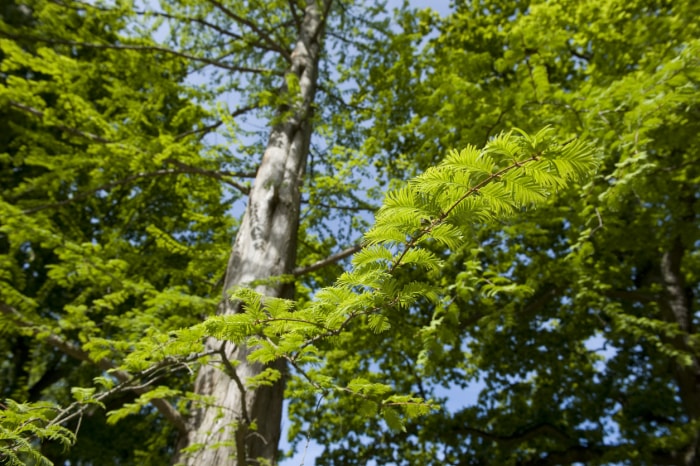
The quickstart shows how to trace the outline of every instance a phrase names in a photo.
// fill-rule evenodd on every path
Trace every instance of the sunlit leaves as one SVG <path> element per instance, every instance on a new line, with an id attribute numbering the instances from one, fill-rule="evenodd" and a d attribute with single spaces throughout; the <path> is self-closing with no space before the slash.
<path id="1" fill-rule="evenodd" d="M 432 230 L 444 225 L 467 229 L 498 216 L 508 216 L 523 208 L 543 201 L 549 193 L 573 180 L 584 180 L 595 168 L 597 162 L 590 147 L 578 141 L 561 144 L 552 139 L 550 127 L 530 136 L 520 130 L 518 136 L 506 132 L 497 136 L 480 152 L 471 146 L 461 151 L 452 151 L 444 161 L 412 180 L 404 187 L 387 195 L 387 200 L 377 214 L 375 225 L 366 235 L 368 245 L 383 241 L 394 245 L 404 236 L 409 247 L 413 248 L 419 240 L 431 236 Z M 436 239 L 454 244 L 459 239 L 455 228 L 448 227 L 436 234 Z"/>
<path id="2" fill-rule="evenodd" d="M 241 344 L 246 341 L 257 346 L 248 358 L 265 364 L 283 356 L 303 371 L 304 362 L 319 360 L 305 358 L 305 349 L 313 342 L 326 340 L 360 331 L 375 333 L 390 332 L 393 327 L 390 310 L 408 313 L 421 299 L 439 307 L 442 299 L 451 287 L 442 290 L 428 279 L 440 277 L 445 258 L 430 247 L 436 243 L 458 251 L 473 240 L 465 233 L 482 224 L 505 217 L 542 202 L 557 189 L 586 179 L 595 171 L 596 161 L 593 151 L 585 144 L 561 144 L 552 137 L 550 129 L 545 129 L 532 136 L 522 132 L 500 134 L 480 151 L 471 146 L 462 151 L 452 151 L 444 161 L 395 191 L 388 193 L 384 204 L 377 213 L 374 227 L 365 236 L 365 248 L 353 257 L 353 268 L 340 276 L 334 286 L 319 290 L 309 304 L 297 309 L 288 301 L 265 297 L 246 289 L 239 289 L 232 298 L 242 302 L 243 313 L 211 318 L 206 324 L 209 334 Z M 385 398 L 392 391 L 390 386 L 360 378 L 334 388 L 360 396 L 363 416 L 371 416 L 378 409 L 391 429 L 402 430 L 403 415 L 410 417 L 426 413 L 431 405 L 416 397 L 400 402 L 393 398 Z M 501 293 L 524 296 L 530 292 L 529 288 L 499 276 L 487 276 L 482 291 L 487 298 Z M 404 282 L 398 274 L 414 270 L 429 280 Z M 429 332 L 423 338 L 429 340 Z"/>
<path id="3" fill-rule="evenodd" d="M 0 456 L 4 464 L 20 466 L 26 464 L 28 459 L 40 465 L 48 465 L 53 464 L 42 455 L 40 451 L 32 446 L 33 441 L 57 441 L 63 448 L 67 448 L 75 442 L 75 435 L 68 429 L 60 425 L 50 422 L 59 412 L 58 407 L 51 403 L 46 402 L 26 403 L 18 403 L 9 399 L 2 401 L 3 408 L 0 412 Z"/>

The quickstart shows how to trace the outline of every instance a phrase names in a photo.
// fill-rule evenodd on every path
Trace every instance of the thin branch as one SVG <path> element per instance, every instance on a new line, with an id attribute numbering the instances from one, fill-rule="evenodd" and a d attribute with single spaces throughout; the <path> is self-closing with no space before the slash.
<path id="1" fill-rule="evenodd" d="M 130 383 L 137 378 L 125 371 L 116 369 L 116 365 L 111 361 L 105 358 L 96 361 L 91 358 L 89 354 L 76 345 L 66 341 L 54 333 L 50 332 L 41 339 L 46 343 L 65 354 L 77 360 L 90 363 L 104 371 L 110 371 L 110 373 L 124 384 Z M 150 402 L 166 417 L 180 433 L 186 433 L 186 425 L 184 419 L 180 414 L 170 403 L 163 399 L 154 399 Z M 45 330 L 39 328 L 26 321 L 18 311 L 4 302 L 0 302 L 0 312 L 13 320 L 16 325 L 31 332 L 32 336 L 45 335 Z M 143 389 L 141 393 L 146 392 Z"/>
<path id="2" fill-rule="evenodd" d="M 102 190 L 108 191 L 118 186 L 127 184 L 138 179 L 167 175 L 178 173 L 178 171 L 173 169 L 162 169 L 155 171 L 138 173 L 127 177 L 120 180 L 104 184 L 91 190 L 79 193 L 68 199 L 27 209 L 22 211 L 23 214 L 32 214 L 43 210 L 59 208 L 72 203 L 89 197 Z"/>
<path id="3" fill-rule="evenodd" d="M 325 395 L 329 390 L 325 389 L 310 377 L 308 373 L 296 362 L 295 358 L 291 357 L 287 355 L 283 355 L 282 357 L 289 362 L 292 367 L 298 371 L 298 373 L 302 375 L 307 381 L 311 385 L 316 389 L 320 391 Z"/>
<path id="4" fill-rule="evenodd" d="M 196 23 L 214 30 L 222 35 L 230 37 L 237 40 L 245 41 L 243 36 L 232 32 L 227 29 L 200 18 L 192 17 L 184 15 L 174 15 L 160 11 L 152 11 L 143 10 L 139 11 L 134 11 L 135 14 L 144 16 L 151 15 L 184 22 L 187 23 Z M 255 44 L 246 42 L 246 44 L 255 46 Z"/>
<path id="5" fill-rule="evenodd" d="M 309 326 L 313 326 L 321 329 L 325 331 L 330 331 L 333 330 L 320 323 L 312 321 L 300 319 L 272 317 L 261 322 L 265 324 L 279 322 L 291 322 L 303 324 Z"/>
<path id="6" fill-rule="evenodd" d="M 604 228 L 604 224 L 601 213 L 600 212 L 598 208 L 595 208 L 595 211 L 598 222 L 598 225 L 597 225 L 591 230 L 589 234 L 589 238 L 592 238 L 593 234 L 598 230 Z"/>
<path id="7" fill-rule="evenodd" d="M 377 208 L 373 206 L 346 206 L 332 205 L 325 203 L 318 202 L 314 202 L 307 200 L 302 199 L 302 204 L 307 204 L 311 206 L 315 206 L 324 208 L 342 210 L 346 211 L 363 212 L 376 212 Z"/>
<path id="8" fill-rule="evenodd" d="M 208 133 L 216 129 L 223 124 L 223 120 L 219 120 L 219 121 L 201 128 L 192 129 L 179 134 L 175 137 L 175 141 L 182 140 L 188 136 L 196 134 L 200 134 L 200 140 Z"/>
<path id="9" fill-rule="evenodd" d="M 221 357 L 222 362 L 224 365 L 225 373 L 234 380 L 241 394 L 241 414 L 247 426 L 251 422 L 247 411 L 246 400 L 246 389 L 242 381 L 238 375 L 235 368 L 231 363 L 226 352 L 226 341 L 224 341 L 219 348 L 218 353 Z"/>
<path id="10" fill-rule="evenodd" d="M 503 117 L 506 114 L 507 110 L 501 110 L 497 119 L 493 124 L 485 127 L 486 131 L 485 137 L 482 145 L 486 145 L 487 144 L 493 130 L 500 124 Z"/>
<path id="11" fill-rule="evenodd" d="M 287 62 L 291 63 L 292 59 L 291 54 L 280 45 L 272 39 L 268 33 L 264 31 L 252 22 L 238 15 L 234 12 L 224 6 L 223 4 L 216 0 L 205 0 L 213 5 L 227 16 L 240 24 L 247 26 L 269 45 L 274 50 L 281 54 Z"/>
<path id="12" fill-rule="evenodd" d="M 108 140 L 100 136 L 71 127 L 59 124 L 51 125 L 59 129 L 95 142 L 106 144 L 112 143 L 113 141 Z M 42 111 L 15 101 L 9 101 L 10 106 L 18 109 L 43 119 L 45 115 Z"/>
<path id="13" fill-rule="evenodd" d="M 255 173 L 233 172 L 217 172 L 201 169 L 197 169 L 188 165 L 182 164 L 188 173 L 199 173 L 216 178 L 238 189 L 247 194 L 250 188 L 222 178 L 228 176 L 244 178 L 255 178 Z M 94 142 L 105 144 L 116 144 L 117 142 L 102 137 L 73 127 L 58 124 L 53 126 L 59 129 L 84 138 Z M 187 131 L 179 134 L 174 137 L 175 141 L 179 141 L 192 134 L 206 133 L 217 128 L 224 123 L 220 120 L 210 125 L 200 128 Z M 39 118 L 43 119 L 46 114 L 42 111 L 15 101 L 9 101 L 10 106 L 26 112 Z M 257 108 L 259 104 L 255 103 L 250 105 L 237 109 L 229 115 L 234 118 Z M 156 173 L 159 174 L 169 174 L 167 173 Z"/>
<path id="14" fill-rule="evenodd" d="M 250 187 L 237 182 L 233 180 L 227 179 L 226 175 L 220 172 L 204 169 L 186 164 L 175 159 L 169 158 L 164 160 L 166 163 L 174 165 L 179 168 L 182 173 L 201 174 L 221 181 L 237 189 L 242 193 L 247 195 L 250 191 Z"/>
<path id="15" fill-rule="evenodd" d="M 200 139 L 207 133 L 218 128 L 223 124 L 223 120 L 220 120 L 212 124 L 201 128 L 200 128 L 187 131 L 175 136 L 175 140 L 178 141 L 190 135 L 203 133 Z M 256 109 L 261 107 L 260 106 L 259 102 L 254 102 L 253 104 L 243 107 L 241 107 L 230 113 L 230 117 L 235 118 L 248 112 Z"/>
<path id="16" fill-rule="evenodd" d="M 244 37 L 239 34 L 234 33 L 225 28 L 212 23 L 200 18 L 183 15 L 175 15 L 160 11 L 134 10 L 133 13 L 137 15 L 144 16 L 151 15 L 174 20 L 186 23 L 196 23 L 214 30 L 220 34 L 243 42 L 247 45 L 260 48 L 267 51 L 278 52 L 278 51 L 262 44 L 257 42 L 248 42 Z M 107 12 L 112 12 L 113 8 L 106 8 L 75 0 L 73 1 L 83 7 L 75 7 L 56 0 L 52 0 L 52 2 L 65 8 L 76 10 L 86 10 L 89 8 L 95 10 Z"/>
<path id="17" fill-rule="evenodd" d="M 55 209 L 90 197 L 100 191 L 108 191 L 116 187 L 128 184 L 139 179 L 150 178 L 162 176 L 182 174 L 201 174 L 221 181 L 237 189 L 244 194 L 248 194 L 250 188 L 247 186 L 232 180 L 227 179 L 225 175 L 219 172 L 212 171 L 194 167 L 172 159 L 166 159 L 167 162 L 179 167 L 175 169 L 162 169 L 149 172 L 140 172 L 112 182 L 106 183 L 93 189 L 81 192 L 68 199 L 23 210 L 22 214 L 31 214 L 48 209 Z"/>
<path id="18" fill-rule="evenodd" d="M 571 44 L 567 44 L 567 48 L 570 54 L 575 57 L 581 60 L 583 60 L 589 63 L 593 60 L 593 54 L 582 52 L 577 51 Z"/>
<path id="19" fill-rule="evenodd" d="M 293 0 L 288 0 L 289 8 L 291 14 L 298 31 L 301 28 L 302 22 L 301 18 L 298 15 L 296 9 L 295 1 Z"/>
<path id="20" fill-rule="evenodd" d="M 357 104 L 353 104 L 345 101 L 341 96 L 336 93 L 334 89 L 324 85 L 323 83 L 319 83 L 318 87 L 319 91 L 323 92 L 326 96 L 340 105 L 341 107 L 351 109 L 358 112 L 369 112 L 371 108 Z"/>
<path id="21" fill-rule="evenodd" d="M 548 423 L 543 423 L 518 430 L 511 434 L 501 434 L 482 430 L 463 425 L 453 427 L 456 433 L 476 435 L 484 439 L 496 442 L 508 448 L 513 447 L 538 437 L 546 437 L 567 444 L 571 442 L 571 438 L 555 426 Z"/>
<path id="22" fill-rule="evenodd" d="M 30 214 L 49 209 L 58 208 L 89 197 L 100 191 L 108 191 L 118 186 L 127 184 L 139 179 L 170 175 L 185 174 L 199 174 L 216 179 L 237 189 L 242 193 L 247 195 L 250 191 L 250 187 L 227 178 L 228 177 L 255 178 L 255 174 L 243 172 L 237 172 L 215 171 L 192 166 L 171 158 L 167 158 L 165 162 L 178 167 L 177 169 L 161 169 L 150 172 L 142 172 L 131 175 L 119 180 L 103 184 L 93 189 L 79 193 L 68 199 L 27 209 L 22 212 L 25 214 Z M 90 137 L 102 143 L 108 143 L 111 142 L 79 130 L 66 127 L 61 128 L 69 130 L 73 133 L 85 137 Z M 43 113 L 30 107 L 25 107 L 20 105 L 14 105 L 22 108 L 39 117 L 43 117 Z"/>
<path id="23" fill-rule="evenodd" d="M 152 45 L 105 44 L 89 43 L 75 41 L 62 39 L 52 39 L 33 36 L 28 36 L 12 34 L 4 32 L 0 32 L 0 37 L 4 37 L 17 40 L 28 40 L 53 44 L 67 45 L 97 49 L 129 50 L 149 52 L 159 52 L 197 62 L 199 62 L 219 68 L 231 71 L 249 73 L 282 75 L 283 73 L 268 69 L 236 66 L 226 64 L 204 57 L 200 57 L 164 47 Z"/>
<path id="24" fill-rule="evenodd" d="M 553 451 L 543 458 L 535 458 L 518 462 L 518 466 L 555 466 L 566 464 L 579 464 L 592 462 L 612 453 L 611 457 L 619 456 L 621 453 L 624 457 L 630 448 L 638 449 L 638 445 L 633 445 L 621 443 L 614 445 L 572 445 L 560 451 Z M 685 447 L 683 450 L 679 449 L 674 450 L 656 449 L 650 452 L 651 456 L 651 464 L 657 465 L 682 466 L 689 464 L 684 457 L 683 453 L 685 449 L 694 447 L 691 445 Z"/>
<path id="25" fill-rule="evenodd" d="M 300 267 L 293 270 L 292 274 L 297 277 L 307 274 L 322 268 L 328 265 L 333 264 L 361 250 L 363 246 L 359 245 L 355 245 L 308 266 L 304 267 Z"/>
<path id="26" fill-rule="evenodd" d="M 317 41 L 319 36 L 320 36 L 321 32 L 326 30 L 326 25 L 328 21 L 330 11 L 333 1 L 331 0 L 325 0 L 324 3 L 325 8 L 322 13 L 322 15 L 320 27 L 317 27 L 312 37 L 312 41 Z M 338 2 L 338 3 L 342 5 L 342 2 Z"/>

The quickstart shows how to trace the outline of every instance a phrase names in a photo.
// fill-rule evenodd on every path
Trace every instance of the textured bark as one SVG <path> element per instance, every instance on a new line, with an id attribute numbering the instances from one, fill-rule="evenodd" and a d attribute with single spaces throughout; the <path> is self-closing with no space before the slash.
<path id="1" fill-rule="evenodd" d="M 666 321 L 677 323 L 682 333 L 670 341 L 676 348 L 692 356 L 690 365 L 682 365 L 677 362 L 673 362 L 673 371 L 677 383 L 679 395 L 686 414 L 690 420 L 700 419 L 700 364 L 689 338 L 694 334 L 692 305 L 688 295 L 682 271 L 681 264 L 685 251 L 680 238 L 676 238 L 669 249 L 662 254 L 660 271 L 665 291 L 665 300 L 660 304 L 665 312 Z M 696 433 L 684 450 L 676 455 L 683 465 L 690 466 L 700 464 L 700 433 Z"/>
<path id="2" fill-rule="evenodd" d="M 301 96 L 294 108 L 281 108 L 279 113 L 290 116 L 272 128 L 268 144 L 259 167 L 244 217 L 230 256 L 224 286 L 224 297 L 232 287 L 252 284 L 255 290 L 267 296 L 292 297 L 293 285 L 253 285 L 259 280 L 290 273 L 294 270 L 300 203 L 300 193 L 310 141 L 312 105 L 315 93 L 324 18 L 331 0 L 308 1 L 297 42 L 291 56 L 292 62 L 288 71 L 299 78 Z M 199 371 L 195 385 L 196 393 L 213 397 L 215 406 L 194 409 L 188 423 L 188 434 L 180 439 L 179 448 L 203 445 L 198 451 L 176 456 L 175 463 L 195 466 L 235 464 L 239 465 L 260 464 L 259 458 L 270 463 L 275 463 L 279 439 L 284 385 L 284 379 L 269 388 L 245 389 L 246 381 L 261 372 L 265 367 L 246 361 L 252 348 L 211 340 L 206 343 L 212 349 L 221 349 L 221 354 L 234 364 L 207 365 Z M 225 314 L 239 313 L 238 305 L 224 298 L 220 311 Z M 273 365 L 284 373 L 284 364 L 280 361 Z M 284 85 L 279 92 L 287 93 Z"/>

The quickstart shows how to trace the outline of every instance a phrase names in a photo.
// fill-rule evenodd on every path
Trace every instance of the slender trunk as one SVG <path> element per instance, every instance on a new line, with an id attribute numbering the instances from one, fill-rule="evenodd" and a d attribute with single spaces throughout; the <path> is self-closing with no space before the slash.
<path id="1" fill-rule="evenodd" d="M 291 115 L 271 129 L 270 137 L 249 197 L 249 202 L 229 259 L 224 287 L 224 299 L 220 312 L 227 315 L 239 312 L 239 306 L 226 298 L 227 291 L 236 286 L 253 284 L 267 278 L 291 273 L 295 265 L 296 239 L 300 206 L 300 193 L 310 141 L 312 104 L 314 99 L 323 28 L 330 0 L 311 1 L 307 3 L 298 39 L 293 52 L 289 71 L 299 78 L 301 93 L 292 108 L 281 108 L 279 114 Z M 213 406 L 194 409 L 189 420 L 187 435 L 180 439 L 178 447 L 197 451 L 177 455 L 175 463 L 194 466 L 235 464 L 240 466 L 265 462 L 275 463 L 279 438 L 284 386 L 284 378 L 270 387 L 246 388 L 246 381 L 264 370 L 262 364 L 250 364 L 246 358 L 252 349 L 244 345 L 238 346 L 211 339 L 206 343 L 210 349 L 218 349 L 231 364 L 212 364 L 204 366 L 197 375 L 195 393 L 212 397 Z M 276 285 L 268 282 L 263 285 L 251 285 L 262 295 L 292 298 L 293 285 Z M 272 365 L 284 374 L 285 365 L 279 361 Z M 284 84 L 280 92 L 289 92 Z"/>
<path id="2" fill-rule="evenodd" d="M 667 321 L 677 323 L 682 333 L 670 342 L 678 349 L 691 356 L 690 365 L 685 365 L 675 361 L 672 364 L 680 398 L 686 414 L 691 422 L 700 419 L 700 362 L 696 356 L 690 339 L 694 332 L 692 320 L 693 315 L 691 300 L 688 296 L 681 268 L 681 263 L 685 252 L 680 238 L 675 238 L 669 250 L 664 252 L 661 259 L 661 276 L 665 291 L 665 301 L 661 303 Z M 700 432 L 696 432 L 687 445 L 679 455 L 682 464 L 689 466 L 698 464 L 700 460 Z"/>

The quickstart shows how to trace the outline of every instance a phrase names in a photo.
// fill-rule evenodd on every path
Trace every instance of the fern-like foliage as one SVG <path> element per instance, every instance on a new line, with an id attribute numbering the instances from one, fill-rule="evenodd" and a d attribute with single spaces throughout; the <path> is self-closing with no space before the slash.
<path id="1" fill-rule="evenodd" d="M 51 462 L 41 454 L 39 450 L 34 448 L 31 442 L 49 440 L 56 441 L 66 448 L 75 442 L 75 435 L 68 429 L 53 421 L 60 409 L 48 402 L 20 403 L 8 399 L 1 403 L 0 416 L 0 464 L 7 465 L 21 465 L 30 464 L 51 466 Z"/>
<path id="2" fill-rule="evenodd" d="M 518 129 L 495 137 L 481 151 L 472 145 L 460 151 L 453 150 L 442 163 L 410 181 L 404 188 L 388 194 L 384 204 L 377 213 L 375 225 L 365 236 L 365 244 L 373 246 L 360 260 L 355 260 L 355 267 L 365 267 L 368 262 L 390 262 L 389 272 L 403 264 L 419 261 L 431 267 L 439 266 L 439 262 L 419 245 L 427 240 L 435 240 L 450 249 L 456 249 L 463 241 L 465 233 L 479 224 L 509 215 L 543 201 L 548 195 L 574 181 L 581 181 L 594 171 L 596 164 L 592 149 L 576 138 L 562 145 L 551 139 L 552 128 L 546 127 L 532 137 Z M 390 251 L 395 245 L 403 249 L 396 257 Z"/>
<path id="3" fill-rule="evenodd" d="M 60 426 L 65 420 L 75 418 L 90 404 L 98 404 L 111 394 L 140 380 L 143 386 L 149 386 L 136 401 L 108 414 L 111 423 L 138 411 L 153 399 L 176 398 L 207 402 L 192 395 L 152 384 L 160 371 L 177 364 L 185 365 L 210 354 L 202 353 L 201 343 L 206 336 L 250 346 L 249 360 L 265 364 L 280 358 L 287 360 L 309 383 L 313 389 L 326 394 L 336 392 L 358 396 L 360 414 L 370 417 L 379 412 L 390 427 L 402 430 L 404 419 L 422 415 L 432 408 L 432 402 L 393 391 L 391 386 L 360 378 L 342 384 L 323 374 L 320 341 L 330 344 L 357 328 L 379 333 L 389 331 L 392 325 L 387 309 L 407 310 L 421 300 L 432 302 L 438 308 L 442 305 L 448 290 L 441 289 L 432 278 L 440 273 L 444 260 L 433 251 L 439 249 L 456 250 L 469 243 L 474 228 L 496 219 L 501 219 L 542 202 L 555 191 L 585 179 L 595 171 L 596 160 L 592 149 L 577 139 L 560 144 L 552 138 L 552 131 L 546 128 L 532 136 L 517 130 L 497 136 L 482 149 L 471 146 L 459 151 L 451 151 L 443 162 L 408 182 L 402 188 L 387 194 L 384 204 L 377 213 L 374 227 L 364 235 L 364 248 L 354 256 L 351 269 L 340 276 L 334 285 L 317 291 L 314 300 L 302 305 L 283 299 L 262 296 L 247 287 L 236 290 L 231 298 L 242 301 L 243 313 L 214 316 L 193 327 L 162 333 L 155 328 L 135 344 L 119 349 L 126 354 L 120 367 L 134 376 L 116 385 L 107 377 L 95 381 L 103 389 L 75 389 L 75 404 L 53 417 L 36 410 L 30 420 L 24 405 L 8 405 L 0 418 L 0 459 L 11 462 L 22 461 L 22 455 L 32 454 L 31 440 L 51 437 L 70 443 L 74 438 Z M 257 376 L 244 382 L 250 388 L 271 384 L 281 376 L 278 370 L 269 368 Z M 107 341 L 93 339 L 85 348 L 97 360 L 114 350 Z M 406 282 L 398 273 L 403 267 L 418 270 L 422 279 Z M 505 287 L 492 280 L 494 289 L 485 291 L 492 294 Z M 164 245 L 174 246 L 171 238 L 161 237 Z"/>
<path id="4" fill-rule="evenodd" d="M 331 339 L 351 330 L 353 321 L 361 319 L 372 332 L 388 331 L 392 325 L 383 310 L 394 307 L 407 309 L 421 299 L 427 299 L 439 306 L 444 292 L 428 280 L 406 284 L 395 276 L 400 267 L 413 267 L 425 270 L 425 277 L 440 270 L 443 260 L 427 245 L 437 242 L 449 250 L 455 250 L 463 245 L 476 226 L 511 215 L 542 202 L 552 193 L 573 183 L 583 181 L 595 171 L 596 161 L 593 149 L 576 139 L 561 144 L 554 140 L 551 128 L 545 128 L 533 136 L 518 130 L 498 135 L 480 150 L 473 146 L 450 152 L 443 162 L 410 181 L 402 188 L 387 194 L 384 204 L 377 213 L 375 225 L 364 237 L 364 248 L 354 256 L 352 269 L 340 276 L 334 286 L 317 291 L 315 300 L 301 308 L 296 308 L 277 298 L 265 298 L 248 289 L 239 289 L 232 297 L 245 303 L 245 313 L 229 316 L 217 316 L 204 323 L 207 334 L 239 343 L 244 341 L 257 347 L 250 357 L 263 364 L 278 358 L 285 358 L 306 377 L 316 389 L 326 392 L 336 390 L 353 393 L 372 406 L 367 412 L 381 412 L 389 426 L 402 428 L 397 409 L 408 417 L 424 414 L 430 409 L 431 403 L 413 397 L 403 398 L 385 387 L 358 379 L 345 386 L 336 386 L 332 380 L 305 372 L 304 364 L 321 362 L 316 345 L 319 341 Z"/>

